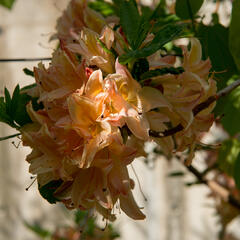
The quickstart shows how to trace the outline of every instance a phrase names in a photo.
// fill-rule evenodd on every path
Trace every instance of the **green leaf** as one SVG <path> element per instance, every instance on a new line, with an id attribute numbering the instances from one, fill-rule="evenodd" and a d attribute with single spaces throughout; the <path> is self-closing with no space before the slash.
<path id="1" fill-rule="evenodd" d="M 165 16 L 166 12 L 166 0 L 160 0 L 159 4 L 158 5 L 153 12 L 151 17 L 150 20 L 156 20 L 160 17 L 161 17 Z"/>
<path id="2" fill-rule="evenodd" d="M 26 110 L 26 106 L 31 100 L 34 110 L 36 111 L 43 108 L 42 104 L 37 102 L 38 98 L 33 98 L 25 93 L 21 93 L 21 91 L 31 87 L 34 87 L 34 85 L 31 85 L 24 88 L 20 90 L 20 88 L 18 84 L 13 92 L 12 99 L 9 92 L 5 87 L 4 93 L 5 91 L 5 99 L 4 97 L 0 97 L 0 122 L 3 122 L 9 125 L 14 128 L 18 129 L 26 124 L 31 123 L 32 121 L 29 116 Z"/>
<path id="3" fill-rule="evenodd" d="M 9 115 L 7 114 L 6 105 L 5 100 L 4 102 L 4 97 L 0 97 L 0 122 L 3 122 L 13 127 L 15 127 L 13 121 Z"/>
<path id="4" fill-rule="evenodd" d="M 22 88 L 21 88 L 20 92 L 22 92 L 29 89 L 36 87 L 38 85 L 35 83 L 28 85 Z"/>
<path id="5" fill-rule="evenodd" d="M 224 115 L 221 120 L 221 122 L 224 128 L 228 133 L 230 136 L 234 136 L 236 134 L 240 132 L 240 126 L 239 122 L 240 118 L 240 89 L 239 87 L 234 90 L 227 96 L 222 99 L 218 99 L 217 107 L 215 111 L 218 115 L 220 115 L 224 114 Z M 228 81 L 228 85 L 234 81 L 230 80 L 232 81 Z"/>
<path id="6" fill-rule="evenodd" d="M 136 41 L 138 38 L 138 31 L 140 26 L 141 18 L 137 8 L 136 2 L 133 0 L 128 0 L 130 1 L 123 0 L 120 6 L 120 23 L 130 46 L 134 49 L 136 49 Z"/>
<path id="7" fill-rule="evenodd" d="M 135 62 L 133 66 L 132 72 L 131 72 L 133 77 L 137 80 L 140 80 L 140 76 L 141 77 L 143 73 L 147 72 L 149 69 L 149 64 L 146 58 L 141 58 L 136 61 Z"/>
<path id="8" fill-rule="evenodd" d="M 58 199 L 54 197 L 54 193 L 57 189 L 62 183 L 64 181 L 60 180 L 54 180 L 52 181 L 47 184 L 43 186 L 42 187 L 38 186 L 39 187 L 39 191 L 42 197 L 48 201 L 49 203 L 53 204 L 57 202 L 58 200 Z"/>
<path id="9" fill-rule="evenodd" d="M 20 92 L 20 88 L 19 85 L 17 85 L 14 90 L 11 101 L 10 106 L 10 110 L 9 115 L 10 115 L 13 120 L 14 118 L 15 112 L 18 107 L 19 103 Z"/>
<path id="10" fill-rule="evenodd" d="M 227 82 L 232 75 L 237 73 L 237 69 L 233 58 L 230 51 L 228 41 L 229 29 L 219 24 L 212 26 L 199 25 L 200 26 L 197 32 L 197 36 L 200 40 L 202 44 L 203 58 L 205 59 L 209 57 L 211 61 L 212 66 L 212 70 L 218 72 L 222 73 L 216 73 L 215 76 L 220 81 L 217 81 L 218 85 L 218 89 L 222 89 L 226 86 Z"/>
<path id="11" fill-rule="evenodd" d="M 233 0 L 232 16 L 229 32 L 229 44 L 230 50 L 237 66 L 239 71 L 240 71 L 240 31 L 239 17 L 240 15 L 240 0 L 235 0 L 234 2 Z"/>
<path id="12" fill-rule="evenodd" d="M 234 167 L 233 178 L 234 176 L 235 183 L 238 189 L 240 189 L 240 154 L 238 154 L 238 156 L 235 162 Z"/>
<path id="13" fill-rule="evenodd" d="M 147 6 L 141 6 L 141 9 L 142 17 L 146 19 L 151 20 L 152 18 L 153 12 L 151 8 Z"/>
<path id="14" fill-rule="evenodd" d="M 104 16 L 106 17 L 109 16 L 117 14 L 115 13 L 115 9 L 114 5 L 108 2 L 106 2 L 102 0 L 97 0 L 93 2 L 89 2 L 88 5 L 91 8 L 96 11 L 100 13 Z"/>
<path id="15" fill-rule="evenodd" d="M 177 23 L 173 24 L 169 24 L 161 28 L 152 41 L 146 46 L 141 49 L 131 51 L 119 57 L 119 62 L 123 64 L 125 64 L 135 59 L 141 58 L 145 58 L 151 55 L 160 49 L 167 43 L 171 41 L 184 36 L 184 30 L 188 24 L 182 23 L 175 24 Z"/>
<path id="16" fill-rule="evenodd" d="M 11 9 L 15 1 L 16 0 L 0 0 L 0 5 L 1 5 L 9 9 Z"/>
<path id="17" fill-rule="evenodd" d="M 51 232 L 50 232 L 47 230 L 43 228 L 38 224 L 32 224 L 25 222 L 24 221 L 24 225 L 30 230 L 40 237 L 42 238 L 46 238 L 51 236 Z"/>
<path id="18" fill-rule="evenodd" d="M 233 176 L 234 174 L 234 167 L 240 152 L 240 142 L 236 139 L 230 139 L 223 142 L 221 148 L 219 152 L 218 162 L 219 168 L 228 174 L 228 175 Z"/>
<path id="19" fill-rule="evenodd" d="M 146 38 L 148 33 L 150 30 L 151 26 L 147 17 L 147 16 L 142 15 L 142 16 L 138 30 L 138 32 L 136 38 L 135 45 L 135 49 L 139 48 L 143 42 Z"/>
<path id="20" fill-rule="evenodd" d="M 24 68 L 23 71 L 26 75 L 34 77 L 34 72 L 31 70 L 27 68 Z"/>
<path id="21" fill-rule="evenodd" d="M 13 112 L 14 121 L 21 126 L 25 126 L 24 125 L 32 122 L 32 121 L 29 116 L 26 110 L 26 106 L 32 99 L 29 95 L 25 94 L 20 94 L 18 98 L 18 102 L 16 106 L 16 108 L 14 108 L 14 114 Z"/>
<path id="22" fill-rule="evenodd" d="M 179 22 L 180 19 L 175 15 L 173 14 L 167 14 L 167 15 L 162 17 L 158 19 L 156 23 L 154 25 L 151 31 L 151 32 L 155 34 L 158 33 L 159 29 L 160 31 L 162 27 L 168 24 L 171 24 Z"/>
<path id="23" fill-rule="evenodd" d="M 6 108 L 6 112 L 10 117 L 11 115 L 11 97 L 9 92 L 7 88 L 4 89 L 5 99 Z"/>
<path id="24" fill-rule="evenodd" d="M 177 0 L 176 3 L 175 9 L 176 15 L 182 19 L 193 19 L 193 18 L 201 7 L 203 3 L 203 0 Z"/>
<path id="25" fill-rule="evenodd" d="M 168 67 L 164 68 L 158 69 L 147 71 L 140 76 L 141 80 L 143 80 L 158 76 L 167 74 L 171 74 L 176 75 L 180 74 L 184 72 L 184 69 L 181 67 L 173 68 L 175 67 Z"/>
<path id="26" fill-rule="evenodd" d="M 112 48 L 110 49 L 108 49 L 106 45 L 98 38 L 97 37 L 97 41 L 106 53 L 110 54 L 114 57 L 117 58 L 118 56 L 117 52 Z"/>

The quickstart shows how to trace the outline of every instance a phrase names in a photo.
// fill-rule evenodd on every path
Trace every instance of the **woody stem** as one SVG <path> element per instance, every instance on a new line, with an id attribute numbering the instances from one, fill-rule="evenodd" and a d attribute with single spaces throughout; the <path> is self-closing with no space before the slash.
<path id="1" fill-rule="evenodd" d="M 211 104 L 220 98 L 225 96 L 232 92 L 233 90 L 239 86 L 240 86 L 240 79 L 238 80 L 237 80 L 225 88 L 221 90 L 215 95 L 210 97 L 205 101 L 199 104 L 192 110 L 195 117 L 199 112 L 200 112 L 205 109 Z M 149 131 L 149 135 L 153 137 L 160 138 L 170 136 L 176 134 L 176 133 L 181 131 L 184 130 L 184 126 L 180 123 L 178 125 L 170 129 L 166 130 L 162 132 L 159 132 L 152 130 Z"/>
<path id="2" fill-rule="evenodd" d="M 189 171 L 197 178 L 199 182 L 204 184 L 208 186 L 211 190 L 219 196 L 225 201 L 232 205 L 234 207 L 240 210 L 240 202 L 225 188 L 216 182 L 217 181 L 209 180 L 205 179 L 204 174 L 200 173 L 197 169 L 190 165 L 191 166 L 186 166 Z"/>

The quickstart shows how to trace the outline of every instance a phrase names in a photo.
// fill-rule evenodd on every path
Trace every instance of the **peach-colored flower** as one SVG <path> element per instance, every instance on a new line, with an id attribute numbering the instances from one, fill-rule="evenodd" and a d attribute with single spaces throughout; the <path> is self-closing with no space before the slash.
<path id="1" fill-rule="evenodd" d="M 208 79 L 208 76 L 211 65 L 209 59 L 205 61 L 201 61 L 202 55 L 202 51 L 200 43 L 198 40 L 193 38 L 191 41 L 191 48 L 189 52 L 186 47 L 183 47 L 184 58 L 183 65 L 185 71 L 181 74 L 176 76 L 171 74 L 164 76 L 157 77 L 151 82 L 155 87 L 161 86 L 164 97 L 170 102 L 172 108 L 164 109 L 163 112 L 169 118 L 169 122 L 171 122 L 172 126 L 176 126 L 180 124 L 185 128 L 175 135 L 176 139 L 177 147 L 176 151 L 183 151 L 189 147 L 190 151 L 188 162 L 189 164 L 194 155 L 194 149 L 195 143 L 200 133 L 209 129 L 214 119 L 213 115 L 211 113 L 215 103 L 211 104 L 210 106 L 199 113 L 195 117 L 193 111 L 194 107 L 203 102 L 209 97 L 215 95 L 216 91 L 216 83 L 212 78 Z"/>
<path id="2" fill-rule="evenodd" d="M 134 186 L 133 181 L 129 178 L 128 171 L 126 166 L 132 162 L 136 154 L 136 150 L 126 146 L 121 141 L 119 137 L 118 140 L 112 142 L 112 144 L 97 153 L 91 167 L 84 169 L 79 169 L 77 174 L 73 180 L 68 185 L 62 184 L 56 193 L 56 197 L 65 200 L 70 199 L 67 203 L 69 207 L 79 207 L 83 209 L 87 209 L 95 207 L 106 219 L 114 220 L 115 216 L 111 214 L 115 203 L 119 200 L 121 209 L 129 216 L 134 219 L 142 219 L 145 217 L 134 200 L 131 191 Z M 70 189 L 67 191 L 65 186 Z"/>
<path id="3" fill-rule="evenodd" d="M 81 55 L 88 61 L 89 65 L 95 65 L 97 66 L 105 72 L 108 73 L 113 73 L 114 71 L 114 64 L 115 60 L 113 55 L 112 54 L 105 51 L 98 41 L 98 39 L 104 43 L 110 49 L 113 42 L 114 36 L 113 32 L 109 27 L 105 27 L 102 34 L 100 35 L 92 30 L 88 28 L 84 28 L 81 32 L 79 39 L 76 39 L 80 42 L 78 43 L 73 43 L 68 45 L 68 48 L 72 51 L 77 53 Z"/>
<path id="4" fill-rule="evenodd" d="M 63 13 L 62 17 L 58 19 L 56 28 L 57 30 L 57 34 L 52 37 L 51 39 L 53 39 L 57 37 L 61 39 L 63 39 L 69 42 L 70 42 L 74 39 L 77 34 L 81 32 L 81 30 L 85 27 L 91 28 L 91 29 L 99 34 L 106 23 L 106 20 L 98 13 L 87 6 L 88 2 L 87 0 L 74 0 L 69 2 L 69 4 L 67 8 Z"/>
<path id="5" fill-rule="evenodd" d="M 74 92 L 68 99 L 68 105 L 71 118 L 73 122 L 72 126 L 75 131 L 81 136 L 85 139 L 84 148 L 82 158 L 79 164 L 80 168 L 85 167 L 89 167 L 96 153 L 103 148 L 107 146 L 111 143 L 112 139 L 112 132 L 117 131 L 117 129 L 111 126 L 108 122 L 104 121 L 98 121 L 98 119 L 101 115 L 102 111 L 102 102 L 95 102 L 91 99 L 86 96 L 82 96 Z"/>
<path id="6" fill-rule="evenodd" d="M 119 201 L 121 209 L 130 217 L 134 219 L 144 219 L 145 215 L 141 211 L 134 199 L 132 192 L 135 183 L 129 176 L 127 166 L 138 156 L 145 155 L 144 148 L 144 142 L 154 140 L 169 157 L 174 150 L 182 152 L 188 149 L 190 154 L 186 163 L 190 163 L 194 155 L 194 149 L 200 133 L 209 129 L 214 119 L 211 113 L 214 103 L 196 115 L 193 111 L 195 107 L 216 93 L 216 82 L 208 76 L 211 65 L 209 59 L 202 62 L 201 47 L 200 42 L 196 39 L 191 39 L 191 48 L 189 52 L 186 47 L 182 47 L 184 56 L 182 64 L 185 72 L 177 75 L 169 74 L 152 78 L 148 86 L 141 86 L 133 77 L 128 67 L 120 64 L 115 54 L 123 54 L 128 46 L 121 27 L 116 31 L 112 29 L 119 19 L 105 19 L 87 6 L 87 0 L 72 0 L 57 25 L 57 36 L 60 41 L 60 48 L 55 51 L 50 65 L 47 69 L 41 62 L 34 70 L 37 86 L 26 92 L 37 98 L 43 105 L 43 109 L 35 111 L 30 102 L 27 106 L 28 113 L 33 123 L 26 125 L 21 129 L 23 144 L 32 147 L 32 152 L 26 157 L 30 165 L 29 171 L 37 176 L 39 185 L 43 186 L 53 180 L 61 180 L 62 184 L 54 193 L 55 197 L 69 208 L 95 209 L 106 218 L 112 220 L 116 219 L 113 211 L 115 204 Z M 174 67 L 176 58 L 167 56 L 162 58 L 156 53 L 148 58 L 150 70 L 166 67 Z M 183 130 L 176 133 L 174 137 L 153 138 L 149 136 L 149 130 L 161 132 L 181 124 Z M 144 44 L 151 40 L 153 35 L 149 34 Z"/>
<path id="7" fill-rule="evenodd" d="M 56 99 L 62 98 L 68 95 L 77 89 L 81 90 L 83 88 L 85 80 L 85 75 L 83 70 L 83 66 L 78 63 L 77 60 L 67 54 L 64 50 L 59 49 L 54 52 L 52 60 L 50 67 L 47 70 L 41 62 L 38 67 L 39 68 L 34 67 L 34 72 L 40 95 L 39 101 L 43 101 L 46 99 L 50 102 Z"/>

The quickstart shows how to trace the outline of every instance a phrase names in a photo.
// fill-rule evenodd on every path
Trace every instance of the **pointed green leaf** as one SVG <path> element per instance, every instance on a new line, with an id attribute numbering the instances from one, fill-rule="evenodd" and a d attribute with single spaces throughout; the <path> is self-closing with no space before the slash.
<path id="1" fill-rule="evenodd" d="M 5 97 L 6 111 L 6 112 L 10 117 L 11 115 L 11 97 L 9 92 L 7 88 L 5 87 L 4 91 Z"/>
<path id="2" fill-rule="evenodd" d="M 221 118 L 221 122 L 224 128 L 228 133 L 230 136 L 234 136 L 236 134 L 240 132 L 240 126 L 239 122 L 240 116 L 240 88 L 236 88 L 236 89 L 232 91 L 229 95 L 223 98 L 218 100 L 217 107 L 215 111 L 216 114 L 221 115 L 223 114 L 223 117 Z M 234 80 L 231 79 L 231 81 L 228 81 L 228 84 L 232 83 Z"/>
<path id="3" fill-rule="evenodd" d="M 0 122 L 3 122 L 10 125 L 10 127 L 13 123 L 12 119 L 9 116 L 6 111 L 6 104 L 4 100 L 4 97 L 0 97 Z"/>
<path id="4" fill-rule="evenodd" d="M 29 89 L 36 87 L 38 85 L 35 83 L 28 85 L 22 88 L 21 88 L 20 92 L 22 92 Z"/>
<path id="5" fill-rule="evenodd" d="M 219 150 L 218 164 L 220 168 L 221 169 L 229 175 L 232 176 L 234 175 L 234 168 L 235 164 L 240 152 L 240 142 L 236 139 L 231 139 L 224 141 L 222 144 L 220 151 Z"/>
<path id="6" fill-rule="evenodd" d="M 165 68 L 157 69 L 144 72 L 141 76 L 141 80 L 147 79 L 158 76 L 167 74 L 171 74 L 176 75 L 180 74 L 184 72 L 184 69 L 181 67 L 173 68 L 175 67 L 167 67 Z"/>
<path id="7" fill-rule="evenodd" d="M 131 72 L 133 77 L 137 80 L 139 81 L 141 78 L 142 74 L 148 71 L 149 69 L 149 64 L 146 58 L 143 58 L 136 60 L 133 66 L 132 72 Z"/>
<path id="8" fill-rule="evenodd" d="M 34 77 L 34 72 L 31 70 L 27 68 L 24 68 L 23 71 L 26 75 Z"/>
<path id="9" fill-rule="evenodd" d="M 31 123 L 32 121 L 29 116 L 26 110 L 26 106 L 32 99 L 29 95 L 25 94 L 20 94 L 18 98 L 18 103 L 14 109 L 14 121 L 21 126 L 25 125 L 26 124 Z"/>
<path id="10" fill-rule="evenodd" d="M 42 197 L 48 201 L 49 203 L 53 204 L 57 202 L 59 200 L 54 197 L 54 193 L 57 189 L 62 183 L 64 181 L 60 180 L 54 180 L 45 185 L 41 187 L 39 185 L 39 191 Z"/>
<path id="11" fill-rule="evenodd" d="M 151 42 L 146 46 L 141 49 L 131 51 L 119 57 L 119 62 L 123 64 L 125 64 L 135 59 L 148 57 L 160 49 L 167 43 L 178 38 L 185 36 L 184 30 L 185 30 L 188 25 L 189 24 L 184 23 L 180 23 L 176 24 L 177 23 L 173 24 L 169 24 L 161 28 L 157 34 L 155 36 L 152 42 Z"/>
<path id="12" fill-rule="evenodd" d="M 199 25 L 200 26 L 197 32 L 197 36 L 200 40 L 202 44 L 203 57 L 205 59 L 209 57 L 211 61 L 212 67 L 212 71 L 220 72 L 215 74 L 215 77 L 220 80 L 217 81 L 218 85 L 218 89 L 222 89 L 226 86 L 227 82 L 233 75 L 237 73 L 237 69 L 229 48 L 229 43 L 228 39 L 229 33 L 229 29 L 219 24 L 212 26 Z"/>
<path id="13" fill-rule="evenodd" d="M 89 2 L 88 5 L 89 7 L 96 11 L 100 13 L 104 16 L 106 17 L 108 16 L 115 15 L 115 8 L 113 4 L 108 2 L 106 2 L 102 0 L 95 0 L 97 1 Z"/>
<path id="14" fill-rule="evenodd" d="M 166 13 L 166 0 L 160 0 L 159 4 L 158 5 L 153 12 L 150 18 L 150 20 L 155 20 L 159 18 L 159 17 L 163 17 Z"/>
<path id="15" fill-rule="evenodd" d="M 199 10 L 201 7 L 203 3 L 203 0 L 177 0 L 176 2 L 175 9 L 176 15 L 182 19 L 193 19 L 193 18 Z"/>
<path id="16" fill-rule="evenodd" d="M 12 116 L 10 117 L 14 119 L 15 112 L 18 107 L 19 103 L 20 92 L 20 88 L 18 84 L 15 88 L 15 89 L 12 96 L 10 110 L 9 115 Z"/>
<path id="17" fill-rule="evenodd" d="M 230 50 L 237 66 L 239 71 L 240 71 L 240 31 L 239 17 L 240 15 L 240 0 L 235 0 L 234 2 L 233 0 L 232 17 L 229 32 L 229 42 Z"/>
<path id="18" fill-rule="evenodd" d="M 136 2 L 133 0 L 128 0 L 130 1 L 123 0 L 120 6 L 120 23 L 130 46 L 134 49 L 136 49 L 136 41 L 138 38 L 138 30 L 140 26 L 141 18 L 137 8 Z"/>
<path id="19" fill-rule="evenodd" d="M 233 175 L 235 182 L 236 185 L 239 190 L 240 188 L 240 154 L 238 154 L 238 156 L 235 162 L 234 167 L 234 171 Z"/>

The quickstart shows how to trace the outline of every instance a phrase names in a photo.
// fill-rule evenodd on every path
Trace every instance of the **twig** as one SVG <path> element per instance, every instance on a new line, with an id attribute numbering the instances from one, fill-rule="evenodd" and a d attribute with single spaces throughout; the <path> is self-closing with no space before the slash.
<path id="1" fill-rule="evenodd" d="M 0 62 L 20 62 L 35 61 L 49 61 L 53 58 L 49 57 L 45 57 L 47 58 L 21 58 L 5 59 L 0 59 Z"/>
<path id="2" fill-rule="evenodd" d="M 17 133 L 15 134 L 3 137 L 0 137 L 0 141 L 2 141 L 12 138 L 16 137 L 20 135 L 21 135 L 21 133 Z"/>
<path id="3" fill-rule="evenodd" d="M 178 124 L 177 126 L 170 129 L 166 130 L 162 132 L 158 132 L 153 130 L 149 130 L 149 135 L 153 137 L 160 138 L 161 138 L 173 135 L 178 132 L 184 130 L 184 126 L 183 128 L 182 124 Z"/>
<path id="4" fill-rule="evenodd" d="M 205 109 L 214 102 L 220 98 L 225 96 L 227 95 L 240 85 L 240 79 L 238 80 L 237 80 L 225 88 L 221 90 L 215 95 L 210 97 L 205 101 L 199 104 L 192 110 L 195 117 L 199 112 L 200 112 Z M 177 126 L 170 129 L 166 130 L 162 132 L 159 132 L 151 130 L 149 131 L 149 135 L 153 137 L 160 138 L 170 136 L 176 134 L 176 133 L 181 131 L 185 129 L 181 123 L 177 125 Z"/>
<path id="5" fill-rule="evenodd" d="M 222 199 L 230 204 L 234 207 L 240 210 L 240 202 L 225 188 L 216 182 L 212 180 L 206 180 L 203 174 L 198 171 L 197 169 L 190 165 L 191 166 L 186 166 L 189 171 L 194 175 L 197 177 L 198 181 L 206 185 L 214 192 L 219 195 Z"/>

